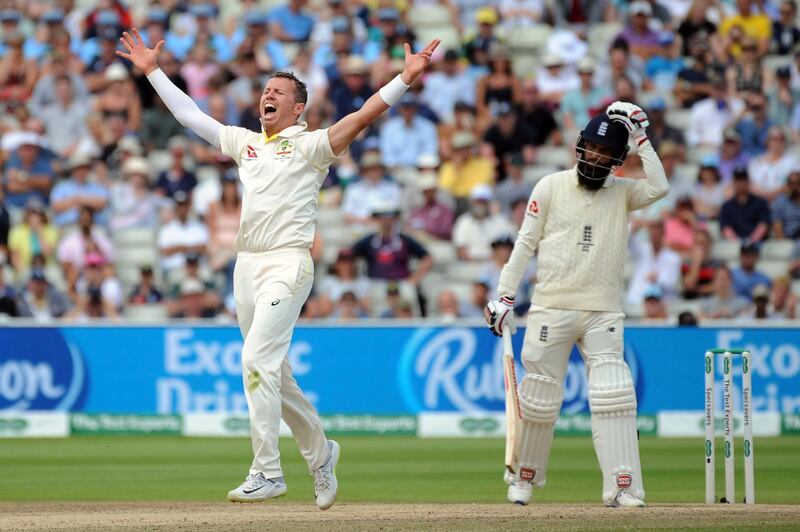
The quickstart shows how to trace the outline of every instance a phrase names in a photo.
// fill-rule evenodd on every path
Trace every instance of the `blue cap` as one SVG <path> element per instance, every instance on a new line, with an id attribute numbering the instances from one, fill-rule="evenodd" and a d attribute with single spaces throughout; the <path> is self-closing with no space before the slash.
<path id="1" fill-rule="evenodd" d="M 405 92 L 402 96 L 398 102 L 397 106 L 408 106 L 412 105 L 414 106 L 418 105 L 418 100 L 415 94 L 410 92 Z"/>
<path id="2" fill-rule="evenodd" d="M 213 18 L 215 15 L 215 10 L 213 6 L 209 4 L 197 4 L 190 7 L 190 13 L 196 17 L 200 17 Z"/>
<path id="3" fill-rule="evenodd" d="M 153 7 L 148 11 L 147 18 L 148 22 L 152 22 L 164 24 L 168 21 L 168 13 L 164 9 L 157 7 Z"/>
<path id="4" fill-rule="evenodd" d="M 42 281 L 46 282 L 47 281 L 46 276 L 43 270 L 39 268 L 37 268 L 32 270 L 31 275 L 31 281 Z"/>
<path id="5" fill-rule="evenodd" d="M 99 25 L 112 25 L 114 26 L 120 24 L 120 20 L 119 16 L 116 11 L 110 10 L 103 10 L 98 13 L 94 22 Z"/>
<path id="6" fill-rule="evenodd" d="M 340 16 L 332 18 L 331 23 L 332 31 L 335 33 L 346 33 L 350 31 L 350 25 L 349 21 L 346 17 Z"/>
<path id="7" fill-rule="evenodd" d="M 661 288 L 657 285 L 651 283 L 645 290 L 643 295 L 645 300 L 650 299 L 659 299 L 659 300 L 663 298 L 663 292 Z"/>
<path id="8" fill-rule="evenodd" d="M 265 11 L 257 10 L 253 10 L 246 13 L 244 20 L 245 24 L 250 25 L 254 25 L 265 24 L 268 20 L 268 16 Z"/>
<path id="9" fill-rule="evenodd" d="M 400 17 L 399 11 L 397 9 L 389 7 L 390 8 L 383 8 L 378 11 L 378 19 L 382 21 L 385 20 L 398 20 Z"/>
<path id="10" fill-rule="evenodd" d="M 662 31 L 658 36 L 658 43 L 663 46 L 665 46 L 673 44 L 675 40 L 675 36 L 672 32 L 666 31 Z"/>
<path id="11" fill-rule="evenodd" d="M 647 109 L 651 111 L 662 111 L 666 110 L 666 102 L 662 97 L 657 97 L 650 101 L 647 105 Z"/>
<path id="12" fill-rule="evenodd" d="M 11 9 L 8 9 L 0 11 L 0 22 L 19 22 L 21 19 L 21 14 L 16 10 Z"/>
<path id="13" fill-rule="evenodd" d="M 712 153 L 710 153 L 703 156 L 700 161 L 700 167 L 718 168 L 719 164 L 719 155 Z"/>
<path id="14" fill-rule="evenodd" d="M 63 21 L 64 17 L 63 11 L 59 9 L 50 9 L 43 14 L 41 20 L 48 23 L 57 23 Z"/>

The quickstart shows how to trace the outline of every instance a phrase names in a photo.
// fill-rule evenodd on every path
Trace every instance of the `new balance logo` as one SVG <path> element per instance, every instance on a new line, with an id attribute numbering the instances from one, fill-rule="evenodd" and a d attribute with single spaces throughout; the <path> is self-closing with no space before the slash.
<path id="1" fill-rule="evenodd" d="M 540 342 L 547 342 L 548 338 L 548 326 L 546 325 L 542 325 L 541 327 L 540 334 L 539 338 Z"/>
<path id="2" fill-rule="evenodd" d="M 593 244 L 592 239 L 592 225 L 585 225 L 583 232 L 583 240 L 577 243 L 581 248 L 581 252 L 587 253 L 590 249 Z"/>
<path id="3" fill-rule="evenodd" d="M 603 121 L 599 126 L 598 131 L 598 135 L 601 136 L 605 136 L 607 132 L 608 126 L 608 122 Z"/>

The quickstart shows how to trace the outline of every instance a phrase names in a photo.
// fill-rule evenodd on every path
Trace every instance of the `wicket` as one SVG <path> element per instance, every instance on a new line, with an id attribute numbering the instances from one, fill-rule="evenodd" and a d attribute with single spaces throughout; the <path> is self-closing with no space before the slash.
<path id="1" fill-rule="evenodd" d="M 731 504 L 735 502 L 734 428 L 733 401 L 732 389 L 733 355 L 740 355 L 742 359 L 743 435 L 744 458 L 745 504 L 755 504 L 753 457 L 752 416 L 752 385 L 750 352 L 742 349 L 717 349 L 706 350 L 705 357 L 705 420 L 706 436 L 705 443 L 706 465 L 706 504 L 716 503 L 715 486 L 715 411 L 714 407 L 715 359 L 716 355 L 722 355 L 723 369 L 723 391 L 725 474 L 725 497 L 719 501 Z"/>

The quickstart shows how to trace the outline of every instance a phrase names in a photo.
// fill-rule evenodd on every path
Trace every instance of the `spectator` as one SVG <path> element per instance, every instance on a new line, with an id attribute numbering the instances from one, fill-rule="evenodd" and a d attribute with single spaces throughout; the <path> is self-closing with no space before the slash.
<path id="1" fill-rule="evenodd" d="M 772 315 L 777 319 L 797 319 L 798 296 L 791 291 L 791 278 L 788 276 L 782 276 L 775 279 L 772 285 Z"/>
<path id="2" fill-rule="evenodd" d="M 449 48 L 445 53 L 443 60 L 438 63 L 439 68 L 427 75 L 423 92 L 421 98 L 430 108 L 435 109 L 440 118 L 446 123 L 453 123 L 455 119 L 454 112 L 456 101 L 463 101 L 472 105 L 475 101 L 475 84 L 460 67 L 458 51 Z"/>
<path id="3" fill-rule="evenodd" d="M 169 273 L 167 280 L 170 285 L 168 294 L 167 309 L 169 314 L 172 315 L 179 312 L 180 308 L 182 293 L 182 282 L 188 279 L 198 280 L 203 286 L 203 295 L 202 299 L 204 308 L 212 309 L 216 310 L 220 306 L 221 300 L 221 293 L 218 289 L 210 272 L 205 268 L 201 266 L 201 254 L 194 251 L 190 251 L 185 254 L 185 264 L 182 270 L 175 270 Z"/>
<path id="4" fill-rule="evenodd" d="M 85 266 L 87 257 L 94 253 L 100 253 L 107 262 L 112 262 L 114 257 L 114 251 L 112 243 L 103 229 L 94 224 L 94 212 L 90 207 L 84 206 L 79 209 L 78 226 L 64 236 L 59 243 L 56 254 L 58 260 L 64 270 L 69 289 L 72 292 L 79 275 Z"/>
<path id="5" fill-rule="evenodd" d="M 757 246 L 751 245 L 741 246 L 740 255 L 740 265 L 731 272 L 734 291 L 743 298 L 749 298 L 755 288 L 759 285 L 765 285 L 769 288 L 772 284 L 770 278 L 761 272 L 756 270 L 756 264 L 759 258 L 759 251 Z"/>
<path id="6" fill-rule="evenodd" d="M 705 161 L 700 167 L 696 184 L 693 193 L 695 209 L 699 218 L 703 220 L 717 219 L 722 205 L 728 196 L 729 192 L 728 188 L 723 182 L 718 168 L 714 162 Z"/>
<path id="7" fill-rule="evenodd" d="M 769 48 L 771 36 L 771 23 L 769 17 L 759 9 L 754 11 L 752 0 L 736 0 L 737 14 L 724 19 L 720 26 L 719 31 L 725 42 L 725 46 L 729 54 L 737 60 L 742 52 L 742 42 L 748 37 L 756 42 L 758 56 L 765 55 Z"/>
<path id="8" fill-rule="evenodd" d="M 11 267 L 19 274 L 26 274 L 31 269 L 34 256 L 41 255 L 47 264 L 53 264 L 58 236 L 57 230 L 49 223 L 44 205 L 36 199 L 31 199 L 26 205 L 23 221 L 12 228 L 8 236 L 8 250 Z"/>
<path id="9" fill-rule="evenodd" d="M 506 179 L 496 185 L 495 192 L 495 198 L 504 214 L 510 216 L 513 203 L 520 199 L 527 201 L 533 189 L 533 184 L 524 180 L 524 167 L 525 163 L 521 153 L 517 152 L 513 153 L 506 153 L 503 159 L 503 163 L 506 175 Z"/>
<path id="10" fill-rule="evenodd" d="M 496 125 L 491 126 L 486 132 L 483 139 L 482 151 L 486 158 L 495 161 L 495 169 L 498 181 L 502 181 L 506 177 L 503 159 L 507 153 L 521 153 L 525 162 L 530 165 L 535 160 L 535 132 L 524 122 L 518 119 L 517 111 L 508 104 L 501 104 L 497 106 L 498 117 Z"/>
<path id="11" fill-rule="evenodd" d="M 80 208 L 85 206 L 90 207 L 95 213 L 96 222 L 102 225 L 106 225 L 108 221 L 108 216 L 105 210 L 109 200 L 109 190 L 103 185 L 90 178 L 92 162 L 87 156 L 76 155 L 70 158 L 65 168 L 68 178 L 60 182 L 53 188 L 50 198 L 51 204 L 54 214 L 54 225 L 60 228 L 76 224 L 78 220 Z"/>
<path id="12" fill-rule="evenodd" d="M 489 301 L 489 286 L 482 280 L 477 280 L 472 283 L 472 289 L 469 302 L 462 307 L 463 318 L 474 318 L 483 317 L 483 310 Z"/>
<path id="13" fill-rule="evenodd" d="M 30 198 L 36 198 L 43 203 L 47 204 L 54 176 L 51 157 L 42 149 L 42 140 L 40 136 L 31 132 L 20 132 L 15 135 L 18 143 L 18 147 L 5 164 L 4 186 L 6 191 L 6 202 L 10 206 L 21 210 Z"/>
<path id="14" fill-rule="evenodd" d="M 42 73 L 34 87 L 32 95 L 28 103 L 28 107 L 33 114 L 51 105 L 58 103 L 57 80 L 65 76 L 70 80 L 73 98 L 77 101 L 87 102 L 89 98 L 89 91 L 85 81 L 79 72 L 74 71 L 69 68 L 69 58 L 59 53 L 52 53 L 43 65 Z"/>
<path id="15" fill-rule="evenodd" d="M 289 0 L 286 5 L 281 5 L 273 9 L 269 15 L 270 25 L 270 33 L 278 40 L 286 42 L 304 42 L 308 41 L 314 26 L 314 18 L 305 11 L 306 0 Z"/>
<path id="16" fill-rule="evenodd" d="M 166 149 L 169 140 L 177 135 L 183 134 L 186 130 L 174 117 L 148 83 L 144 88 L 140 87 L 144 110 L 142 118 L 142 128 L 140 132 L 140 137 L 144 146 L 149 149 Z M 179 72 L 179 63 L 171 53 L 162 50 L 159 59 L 159 67 L 176 86 L 184 92 L 188 91 L 186 82 Z M 259 85 L 258 92 L 260 93 L 263 85 Z"/>
<path id="17" fill-rule="evenodd" d="M 693 0 L 691 4 L 685 18 L 678 27 L 677 33 L 681 38 L 683 46 L 681 55 L 687 56 L 691 55 L 690 50 L 690 43 L 694 42 L 696 37 L 706 41 L 710 44 L 719 44 L 714 41 L 718 41 L 717 26 L 709 19 L 709 15 L 713 16 L 713 12 L 708 9 L 708 3 L 703 0 Z"/>
<path id="18" fill-rule="evenodd" d="M 763 94 L 749 94 L 746 98 L 748 112 L 742 116 L 736 124 L 735 128 L 742 140 L 743 149 L 748 157 L 754 157 L 762 154 L 767 148 L 767 138 L 769 130 L 772 126 L 767 116 L 766 99 Z"/>
<path id="19" fill-rule="evenodd" d="M 490 203 L 494 197 L 491 187 L 487 185 L 477 185 L 470 194 L 470 210 L 457 218 L 453 233 L 453 242 L 456 247 L 459 259 L 471 261 L 483 261 L 491 258 L 491 243 L 498 235 L 514 234 L 515 230 L 507 219 L 500 214 L 491 214 Z"/>
<path id="20" fill-rule="evenodd" d="M 29 98 L 33 90 L 38 74 L 38 70 L 34 60 L 25 59 L 23 54 L 24 36 L 16 30 L 4 35 L 6 48 L 0 59 L 0 103 L 6 111 L 12 112 L 23 105 Z"/>
<path id="21" fill-rule="evenodd" d="M 426 250 L 414 239 L 400 232 L 398 227 L 399 209 L 396 205 L 387 204 L 375 207 L 373 215 L 379 225 L 379 231 L 363 238 L 355 243 L 352 249 L 355 257 L 365 260 L 367 267 L 368 278 L 398 281 L 404 280 L 417 286 L 430 269 L 432 265 L 432 259 Z M 412 273 L 410 262 L 412 258 L 416 258 L 418 262 Z"/>
<path id="22" fill-rule="evenodd" d="M 507 109 L 520 101 L 520 84 L 513 72 L 509 51 L 505 47 L 498 44 L 490 47 L 489 73 L 479 79 L 475 88 L 475 102 L 477 114 L 481 129 L 486 129 L 493 119 L 498 116 L 499 106 L 504 105 Z"/>
<path id="23" fill-rule="evenodd" d="M 772 205 L 773 231 L 773 236 L 777 239 L 790 238 L 800 241 L 800 171 L 794 171 L 787 177 L 786 184 L 787 191 L 775 200 Z"/>
<path id="24" fill-rule="evenodd" d="M 132 290 L 128 298 L 128 304 L 133 305 L 160 304 L 163 300 L 163 295 L 156 285 L 152 268 L 149 264 L 140 267 L 140 281 Z"/>
<path id="25" fill-rule="evenodd" d="M 465 56 L 472 65 L 477 65 L 481 63 L 481 56 L 486 54 L 498 41 L 495 35 L 495 28 L 499 20 L 498 12 L 491 6 L 483 6 L 474 11 L 474 17 L 470 17 L 470 10 L 461 8 L 462 20 L 465 27 L 470 27 L 473 23 L 477 24 L 477 34 L 468 40 L 464 45 Z"/>
<path id="26" fill-rule="evenodd" d="M 668 141 L 673 143 L 679 150 L 678 158 L 682 161 L 685 157 L 685 142 L 683 132 L 669 125 L 665 120 L 666 102 L 660 97 L 651 101 L 647 106 L 647 114 L 649 122 L 647 129 L 647 135 L 653 148 L 659 153 L 662 143 Z"/>
<path id="27" fill-rule="evenodd" d="M 113 64 L 118 64 L 128 68 L 115 53 L 117 49 L 118 40 L 121 32 L 118 28 L 102 28 L 96 38 L 85 42 L 81 54 L 81 59 L 86 65 L 85 77 L 87 86 L 92 93 L 96 93 L 106 87 L 110 80 L 105 77 L 106 72 Z M 117 70 L 112 76 L 121 77 Z"/>
<path id="28" fill-rule="evenodd" d="M 466 132 L 471 133 L 475 138 L 480 137 L 475 108 L 462 101 L 458 101 L 455 105 L 454 110 L 454 124 L 440 123 L 438 128 L 439 144 L 439 152 L 443 160 L 450 160 L 453 154 L 452 143 L 454 136 L 460 132 Z"/>
<path id="29" fill-rule="evenodd" d="M 0 317 L 4 316 L 11 317 L 17 317 L 19 314 L 17 302 L 17 295 L 14 287 L 6 284 L 4 272 L 4 268 L 0 268 Z"/>
<path id="30" fill-rule="evenodd" d="M 423 193 L 424 204 L 410 215 L 407 225 L 410 230 L 419 231 L 438 239 L 450 241 L 454 222 L 454 213 L 448 206 L 438 200 L 438 180 L 435 174 L 427 172 L 421 174 L 416 184 Z"/>
<path id="31" fill-rule="evenodd" d="M 332 81 L 330 92 L 330 99 L 334 109 L 334 121 L 338 121 L 345 116 L 361 108 L 373 91 L 368 82 L 368 66 L 364 59 L 355 55 L 351 55 L 344 60 L 341 71 L 341 77 Z"/>
<path id="32" fill-rule="evenodd" d="M 562 26 L 568 24 L 574 24 L 580 26 L 589 27 L 593 24 L 601 23 L 604 19 L 604 14 L 610 3 L 606 1 L 588 0 L 569 1 L 563 0 L 559 0 L 549 4 L 551 11 L 551 16 L 557 26 Z"/>
<path id="33" fill-rule="evenodd" d="M 632 217 L 636 220 L 663 219 L 669 216 L 675 210 L 678 200 L 685 196 L 691 196 L 692 188 L 687 177 L 680 173 L 681 168 L 677 165 L 680 155 L 680 148 L 671 141 L 666 141 L 661 144 L 658 154 L 663 166 L 665 174 L 670 186 L 667 195 L 645 208 L 634 212 Z M 629 154 L 622 168 L 618 171 L 618 175 L 628 178 L 643 178 L 643 168 L 639 159 L 635 154 Z M 635 167 L 632 166 L 633 162 L 637 163 Z"/>
<path id="34" fill-rule="evenodd" d="M 663 300 L 663 295 L 661 289 L 656 285 L 651 285 L 644 291 L 644 315 L 641 321 L 648 322 L 653 322 L 662 323 L 667 321 L 668 317 L 666 306 Z"/>
<path id="35" fill-rule="evenodd" d="M 120 63 L 114 63 L 105 70 L 104 77 L 105 82 L 101 91 L 94 101 L 94 111 L 107 118 L 113 115 L 121 117 L 124 121 L 125 131 L 137 132 L 141 125 L 142 115 L 141 100 L 132 83 L 127 69 Z"/>
<path id="36" fill-rule="evenodd" d="M 752 302 L 752 307 L 740 317 L 743 321 L 761 320 L 767 320 L 782 319 L 773 315 L 769 304 L 770 294 L 770 290 L 768 286 L 761 284 L 754 287 L 750 295 Z"/>
<path id="37" fill-rule="evenodd" d="M 114 315 L 122 306 L 124 298 L 122 286 L 119 280 L 114 276 L 113 271 L 102 254 L 96 252 L 87 254 L 85 267 L 75 285 L 75 294 L 79 300 L 83 298 L 88 301 L 93 291 L 99 291 L 102 299 L 102 306 L 106 315 Z M 111 311 L 105 309 L 112 309 Z"/>
<path id="38" fill-rule="evenodd" d="M 55 318 L 62 318 L 70 310 L 70 302 L 66 296 L 49 284 L 43 270 L 34 270 L 25 288 L 17 301 L 18 313 L 20 317 L 27 317 L 39 322 L 48 322 Z"/>
<path id="39" fill-rule="evenodd" d="M 342 210 L 346 222 L 360 224 L 368 223 L 375 208 L 386 203 L 399 204 L 402 196 L 402 191 L 399 185 L 386 177 L 382 156 L 378 150 L 371 150 L 364 153 L 361 160 L 361 179 L 349 185 L 345 191 L 342 206 Z"/>
<path id="40" fill-rule="evenodd" d="M 767 201 L 751 192 L 748 172 L 744 169 L 734 170 L 733 183 L 734 196 L 722 205 L 720 213 L 720 226 L 723 237 L 729 240 L 739 240 L 746 244 L 758 244 L 768 236 L 770 220 L 770 210 Z"/>
<path id="41" fill-rule="evenodd" d="M 239 228 L 242 204 L 239 192 L 239 182 L 236 174 L 226 172 L 222 177 L 221 194 L 219 200 L 210 204 L 208 208 L 207 222 L 209 238 L 208 250 L 209 264 L 213 271 L 218 271 L 224 269 L 230 269 L 232 283 L 232 269 L 231 265 L 235 262 L 236 252 L 234 244 Z"/>
<path id="42" fill-rule="evenodd" d="M 732 183 L 734 170 L 738 168 L 746 168 L 749 158 L 742 150 L 741 138 L 734 128 L 727 128 L 723 134 L 723 143 L 720 151 L 719 170 L 723 183 L 727 186 Z"/>
<path id="43" fill-rule="evenodd" d="M 359 274 L 355 261 L 355 253 L 350 249 L 343 249 L 338 252 L 337 258 L 331 269 L 330 274 L 323 279 L 319 286 L 319 310 L 321 316 L 327 316 L 338 311 L 334 308 L 335 304 L 340 312 L 351 308 L 349 298 L 344 302 L 346 294 L 352 294 L 354 306 L 358 311 L 356 315 L 360 316 L 369 312 L 370 304 L 370 280 Z M 345 309 L 341 309 L 343 301 Z"/>
<path id="44" fill-rule="evenodd" d="M 680 43 L 676 42 L 675 35 L 668 31 L 658 34 L 658 49 L 645 64 L 645 73 L 648 79 L 651 80 L 655 90 L 665 93 L 670 92 L 674 86 L 679 72 L 684 68 L 685 64 L 684 60 L 680 55 Z"/>
<path id="45" fill-rule="evenodd" d="M 209 307 L 206 303 L 206 289 L 203 283 L 199 279 L 193 278 L 186 278 L 180 284 L 179 298 L 176 309 L 169 317 L 176 319 L 186 319 L 193 320 L 216 317 L 216 313 L 215 309 Z"/>
<path id="46" fill-rule="evenodd" d="M 711 63 L 711 52 L 707 34 L 699 33 L 688 41 L 690 58 L 689 65 L 678 72 L 674 93 L 676 101 L 682 108 L 691 108 L 697 103 L 713 95 L 713 80 L 720 77 L 722 73 Z M 717 82 L 722 84 L 724 80 Z M 724 88 L 727 89 L 727 83 Z"/>
<path id="47" fill-rule="evenodd" d="M 386 166 L 392 169 L 403 167 L 414 167 L 420 156 L 424 154 L 435 154 L 438 146 L 437 131 L 435 125 L 429 120 L 418 114 L 418 101 L 416 96 L 408 91 L 398 102 L 398 116 L 390 118 L 382 125 L 380 132 L 380 141 L 381 153 Z"/>
<path id="48" fill-rule="evenodd" d="M 712 237 L 706 229 L 698 229 L 695 236 L 694 243 L 690 257 L 681 267 L 681 271 L 683 278 L 683 298 L 688 299 L 693 299 L 710 296 L 712 290 L 713 280 L 717 269 L 723 264 L 711 257 Z"/>
<path id="49" fill-rule="evenodd" d="M 212 52 L 208 46 L 198 41 L 193 47 L 190 54 L 189 60 L 181 66 L 180 73 L 186 81 L 189 94 L 195 101 L 202 100 L 208 97 L 209 93 L 208 85 L 211 78 L 219 72 L 220 66 L 213 59 Z"/>
<path id="50" fill-rule="evenodd" d="M 755 41 L 746 37 L 742 42 L 742 52 L 737 61 L 728 67 L 726 71 L 726 77 L 728 84 L 730 94 L 735 94 L 740 97 L 745 98 L 761 94 L 764 85 L 763 74 L 763 69 L 757 51 L 757 45 Z"/>
<path id="51" fill-rule="evenodd" d="M 140 157 L 133 157 L 126 160 L 122 167 L 122 181 L 113 183 L 110 192 L 110 201 L 111 217 L 110 226 L 113 231 L 119 231 L 132 228 L 147 228 L 154 229 L 158 221 L 158 212 L 160 201 L 149 188 L 151 169 L 147 160 Z"/>
<path id="52" fill-rule="evenodd" d="M 653 15 L 652 5 L 644 0 L 637 0 L 630 3 L 628 7 L 628 22 L 621 34 L 617 38 L 623 39 L 628 42 L 631 52 L 642 59 L 647 60 L 659 51 L 659 34 L 654 31 L 650 28 L 650 20 Z"/>
<path id="53" fill-rule="evenodd" d="M 501 272 L 511 255 L 514 245 L 513 238 L 509 235 L 498 235 L 491 241 L 491 255 L 479 279 L 489 288 L 489 299 L 496 299 L 498 286 Z M 515 295 L 514 313 L 518 316 L 523 316 L 527 313 L 530 306 L 532 292 L 536 274 L 536 260 L 528 262 Z"/>
<path id="54" fill-rule="evenodd" d="M 187 253 L 194 252 L 204 256 L 209 239 L 208 232 L 204 224 L 190 218 L 190 200 L 187 194 L 181 190 L 174 194 L 175 208 L 175 219 L 160 228 L 157 239 L 159 249 L 162 256 L 161 263 L 161 268 L 168 273 L 184 267 Z"/>
<path id="55" fill-rule="evenodd" d="M 595 79 L 596 84 L 609 92 L 615 90 L 618 79 L 627 78 L 633 86 L 634 91 L 639 89 L 643 86 L 644 80 L 644 75 L 643 66 L 641 60 L 635 56 L 631 57 L 629 44 L 623 39 L 615 39 L 612 43 L 609 52 L 609 57 L 608 61 L 600 64 Z"/>
<path id="56" fill-rule="evenodd" d="M 791 69 L 787 66 L 783 66 L 776 69 L 776 84 L 766 92 L 768 104 L 768 119 L 771 124 L 784 128 L 791 125 L 793 129 L 797 123 L 796 119 L 800 119 L 800 117 L 794 117 L 794 110 L 798 108 L 796 103 L 800 102 L 800 92 L 791 87 Z"/>
<path id="57" fill-rule="evenodd" d="M 55 79 L 55 102 L 43 108 L 31 109 L 34 114 L 45 123 L 49 147 L 61 157 L 68 157 L 74 152 L 81 137 L 86 133 L 86 119 L 89 113 L 88 101 L 75 98 L 71 79 L 67 74 Z"/>
<path id="58" fill-rule="evenodd" d="M 335 309 L 331 312 L 330 316 L 337 321 L 341 322 L 357 320 L 369 316 L 359 304 L 356 294 L 351 291 L 345 291 L 337 301 Z"/>
<path id="59" fill-rule="evenodd" d="M 322 107 L 327 101 L 327 94 L 329 83 L 327 77 L 323 68 L 313 63 L 310 50 L 305 47 L 301 47 L 297 52 L 292 63 L 289 68 L 294 73 L 297 78 L 306 83 L 307 93 L 307 108 Z"/>
<path id="60" fill-rule="evenodd" d="M 444 322 L 447 323 L 451 323 L 464 316 L 457 295 L 451 290 L 444 290 L 437 295 L 437 307 L 436 316 Z"/>
<path id="61" fill-rule="evenodd" d="M 729 269 L 725 266 L 720 266 L 716 271 L 713 282 L 711 296 L 701 301 L 700 306 L 701 319 L 734 319 L 738 317 L 750 307 L 750 300 L 740 296 L 732 289 L 731 282 L 731 275 Z"/>
<path id="62" fill-rule="evenodd" d="M 660 221 L 652 221 L 647 224 L 647 237 L 636 233 L 631 236 L 629 246 L 631 258 L 634 263 L 634 269 L 628 287 L 626 299 L 629 303 L 638 304 L 644 299 L 647 288 L 653 286 L 658 287 L 662 295 L 671 298 L 676 297 L 680 278 L 681 264 L 681 256 L 665 245 L 664 234 L 664 224 Z"/>
<path id="63" fill-rule="evenodd" d="M 664 223 L 664 242 L 666 246 L 684 256 L 688 256 L 691 252 L 694 246 L 694 242 L 697 226 L 698 226 L 692 199 L 688 195 L 678 199 L 675 206 L 675 211 L 668 217 Z"/>
<path id="64" fill-rule="evenodd" d="M 776 126 L 769 128 L 767 135 L 767 152 L 749 162 L 748 171 L 751 177 L 753 193 L 766 199 L 771 202 L 777 199 L 785 190 L 785 183 L 790 173 L 797 169 L 800 163 L 795 154 L 786 152 L 786 138 L 782 129 Z"/>
<path id="65" fill-rule="evenodd" d="M 800 41 L 800 30 L 797 26 L 797 4 L 795 0 L 784 0 L 781 4 L 779 10 L 780 18 L 772 22 L 772 39 L 770 45 L 770 53 L 778 55 L 789 55 Z"/>
<path id="66" fill-rule="evenodd" d="M 538 146 L 543 145 L 549 141 L 556 145 L 561 145 L 563 141 L 553 113 L 548 106 L 539 100 L 538 88 L 534 80 L 529 79 L 521 82 L 520 101 L 517 107 L 518 118 L 520 122 L 527 125 L 534 133 L 533 145 Z"/>
<path id="67" fill-rule="evenodd" d="M 439 175 L 440 187 L 452 195 L 457 200 L 456 215 L 466 210 L 468 199 L 474 188 L 480 185 L 488 185 L 494 182 L 494 167 L 490 160 L 475 153 L 476 138 L 470 132 L 460 131 L 453 136 L 451 143 L 452 159 L 442 164 Z"/>
<path id="68" fill-rule="evenodd" d="M 595 67 L 594 60 L 587 56 L 580 60 L 577 65 L 577 70 L 580 81 L 580 86 L 565 93 L 561 103 L 560 108 L 563 119 L 563 125 L 569 134 L 577 133 L 592 117 L 602 104 L 610 95 L 610 89 L 594 84 Z M 652 126 L 653 120 L 648 110 L 648 115 Z"/>
<path id="69" fill-rule="evenodd" d="M 726 93 L 726 82 L 721 76 L 711 81 L 712 89 L 711 96 L 694 104 L 691 109 L 689 129 L 686 135 L 686 139 L 690 147 L 698 149 L 718 149 L 722 143 L 724 130 L 739 116 L 743 108 L 743 103 L 737 98 L 729 98 Z"/>
<path id="70" fill-rule="evenodd" d="M 566 93 L 580 88 L 580 80 L 574 69 L 566 64 L 564 60 L 558 52 L 547 52 L 543 59 L 542 66 L 538 70 L 536 78 L 537 87 L 542 100 L 552 104 L 558 104 Z"/>
<path id="71" fill-rule="evenodd" d="M 181 191 L 190 196 L 193 190 L 197 185 L 197 179 L 194 173 L 188 170 L 186 163 L 189 145 L 185 138 L 180 136 L 176 136 L 169 140 L 168 147 L 172 156 L 171 168 L 160 173 L 154 187 L 157 194 L 174 199 L 176 192 Z"/>

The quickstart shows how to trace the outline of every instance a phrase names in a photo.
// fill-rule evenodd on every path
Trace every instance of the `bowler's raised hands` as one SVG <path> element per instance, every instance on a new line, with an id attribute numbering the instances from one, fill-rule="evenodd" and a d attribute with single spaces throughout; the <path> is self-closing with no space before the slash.
<path id="1" fill-rule="evenodd" d="M 164 44 L 163 40 L 159 41 L 152 49 L 146 46 L 140 34 L 136 28 L 132 28 L 130 33 L 124 31 L 120 41 L 128 52 L 116 51 L 116 55 L 121 57 L 130 61 L 140 70 L 146 75 L 158 68 L 157 59 L 159 53 Z"/>
<path id="2" fill-rule="evenodd" d="M 404 44 L 405 52 L 405 68 L 401 75 L 403 82 L 407 85 L 411 85 L 427 67 L 430 63 L 432 54 L 441 42 L 441 39 L 433 39 L 424 49 L 413 55 L 409 42 Z"/>

